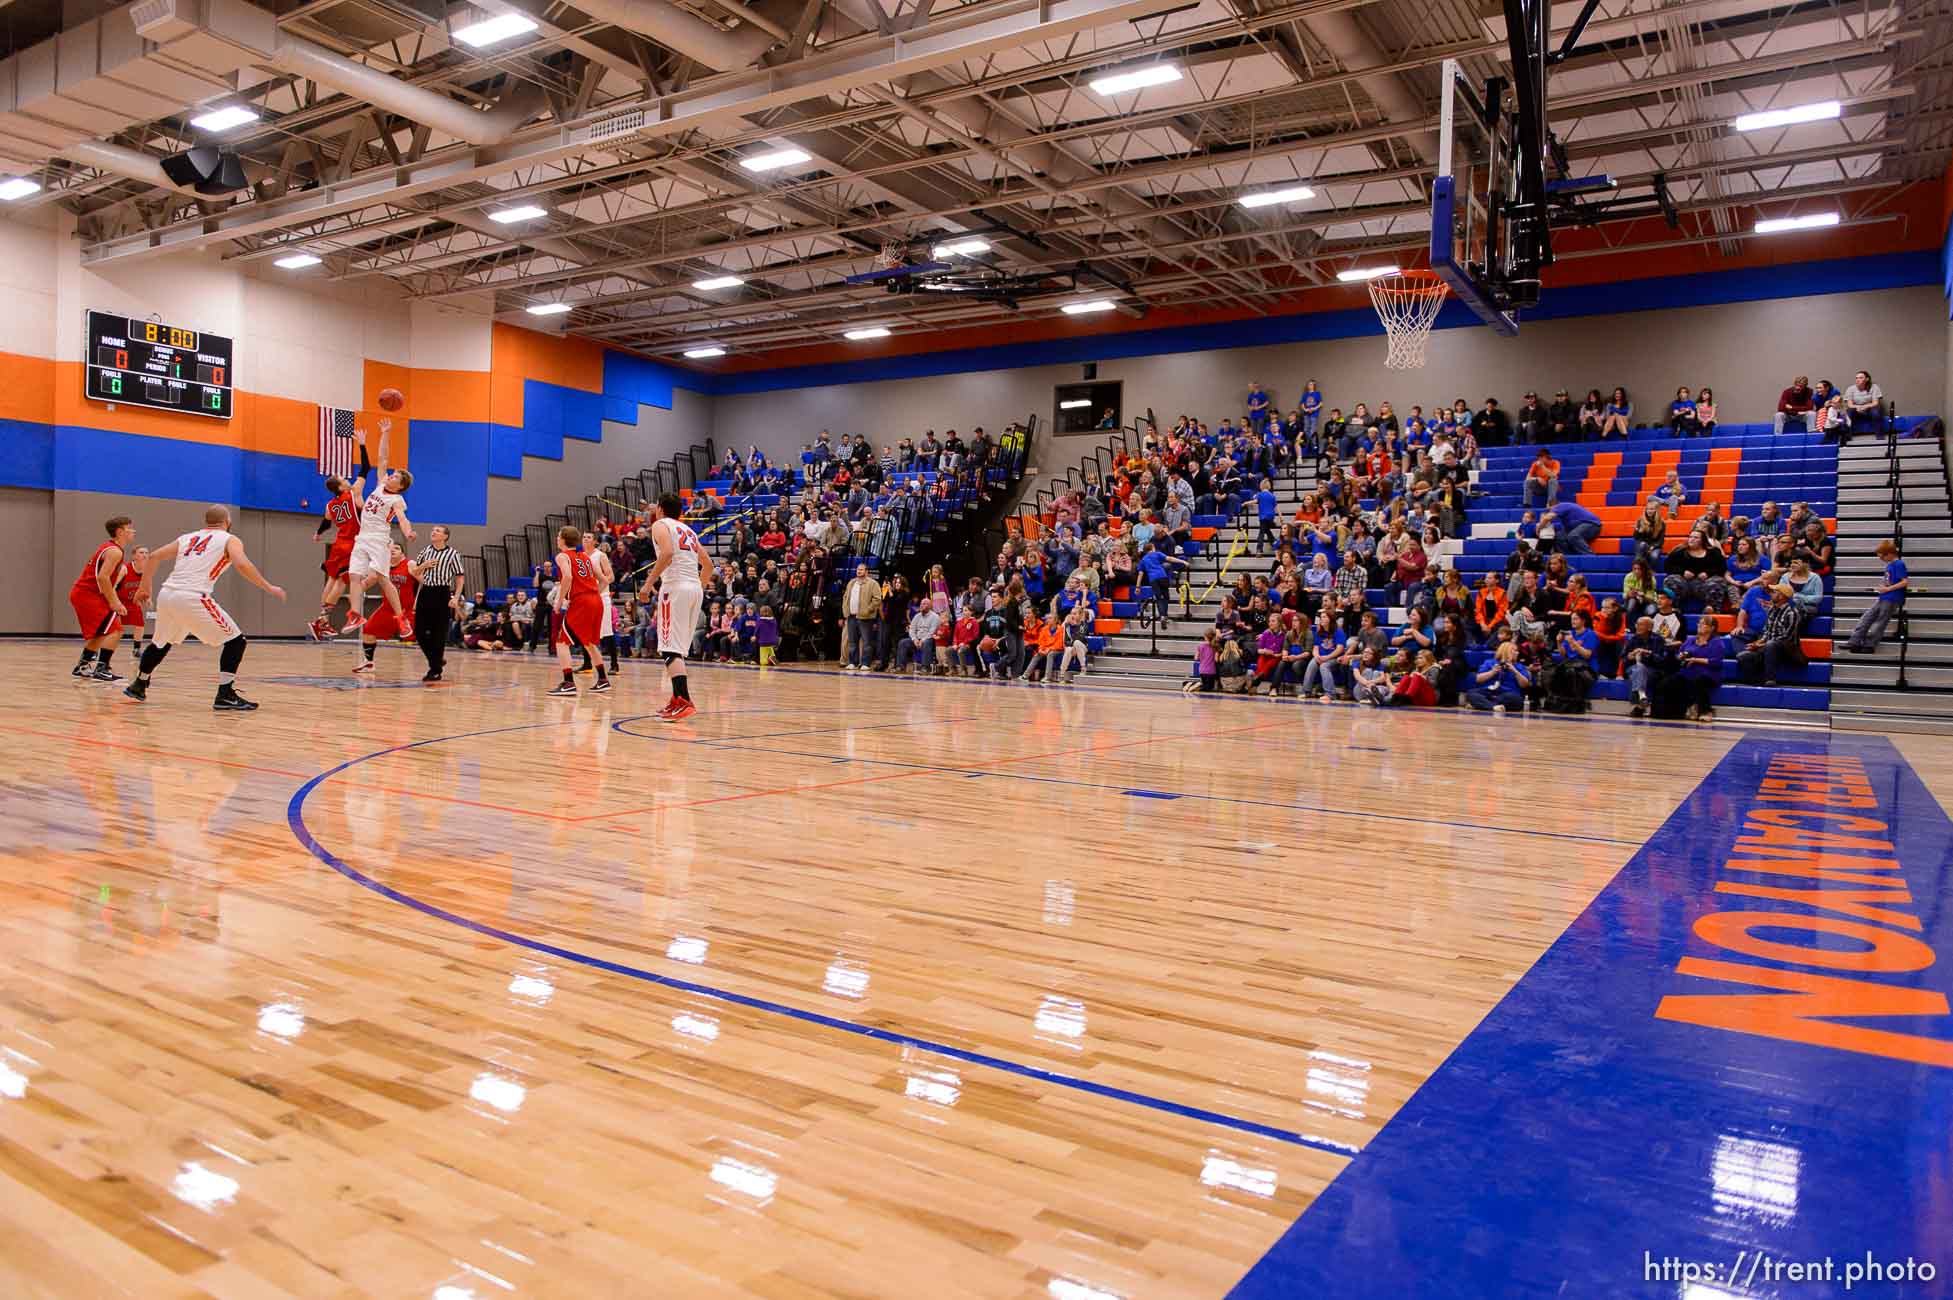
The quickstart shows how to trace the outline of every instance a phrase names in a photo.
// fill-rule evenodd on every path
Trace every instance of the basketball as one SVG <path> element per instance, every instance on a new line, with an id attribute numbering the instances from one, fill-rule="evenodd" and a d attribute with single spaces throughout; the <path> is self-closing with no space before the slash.
<path id="1" fill-rule="evenodd" d="M 404 396 L 398 388 L 388 387 L 380 391 L 377 398 L 379 406 L 384 410 L 390 412 L 398 412 L 404 407 L 405 401 Z"/>
<path id="2" fill-rule="evenodd" d="M 998 648 L 998 641 L 992 637 L 983 637 L 978 644 L 978 649 L 985 654 L 995 654 Z"/>

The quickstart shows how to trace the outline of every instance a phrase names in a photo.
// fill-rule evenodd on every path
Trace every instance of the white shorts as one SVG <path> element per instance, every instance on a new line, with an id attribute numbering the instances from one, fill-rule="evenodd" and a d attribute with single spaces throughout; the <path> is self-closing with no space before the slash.
<path id="1" fill-rule="evenodd" d="M 374 539 L 362 536 L 355 539 L 347 571 L 354 576 L 372 576 L 387 577 L 391 571 L 391 543 L 389 538 Z"/>
<path id="2" fill-rule="evenodd" d="M 703 591 L 701 586 L 681 586 L 674 588 L 661 586 L 658 598 L 657 625 L 660 652 L 682 656 L 690 654 L 703 600 Z"/>
<path id="3" fill-rule="evenodd" d="M 242 633 L 236 623 L 211 596 L 189 591 L 166 590 L 160 592 L 156 605 L 156 624 L 153 643 L 164 646 L 172 646 L 192 637 L 210 646 L 220 646 Z"/>
<path id="4" fill-rule="evenodd" d="M 614 622 L 611 592 L 606 588 L 600 592 L 602 604 L 601 625 L 600 637 L 610 637 L 614 635 Z"/>

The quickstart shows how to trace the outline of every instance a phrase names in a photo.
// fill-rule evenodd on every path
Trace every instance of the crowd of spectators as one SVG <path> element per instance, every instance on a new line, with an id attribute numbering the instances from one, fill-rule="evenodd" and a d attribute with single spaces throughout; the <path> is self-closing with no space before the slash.
<path id="1" fill-rule="evenodd" d="M 1684 387 L 1652 420 L 1641 418 L 1624 388 L 1525 397 L 1509 412 L 1496 397 L 1395 409 L 1389 401 L 1333 407 L 1313 380 L 1286 413 L 1258 383 L 1247 393 L 1241 416 L 1210 425 L 1182 414 L 1166 431 L 1148 427 L 1103 476 L 1091 471 L 1056 499 L 1051 524 L 1010 537 L 990 574 L 952 592 L 939 567 L 914 586 L 889 563 L 942 502 L 982 494 L 1001 447 L 980 429 L 883 443 L 823 432 L 803 447 L 798 478 L 758 451 L 729 449 L 713 475 L 731 486 L 726 501 L 701 495 L 694 524 L 719 535 L 722 553 L 694 657 L 752 662 L 821 653 L 836 640 L 846 670 L 978 675 L 1027 683 L 1068 681 L 1085 669 L 1101 596 L 1126 587 L 1150 618 L 1166 618 L 1199 521 L 1245 523 L 1255 558 L 1228 561 L 1220 610 L 1197 648 L 1189 689 L 1508 709 L 1518 705 L 1576 707 L 1600 675 L 1627 680 L 1635 711 L 1709 716 L 1723 660 L 1734 657 L 1745 680 L 1770 682 L 1803 666 L 1799 638 L 1821 599 L 1834 548 L 1822 524 L 1799 502 L 1786 517 L 1768 503 L 1755 519 L 1727 516 L 1711 501 L 1677 545 L 1667 535 L 1689 498 L 1675 474 L 1652 494 L 1634 531 L 1635 565 L 1618 592 L 1596 597 L 1566 558 L 1590 553 L 1600 518 L 1559 494 L 1559 466 L 1549 445 L 1616 438 L 1652 426 L 1685 436 L 1713 434 L 1720 420 L 1712 389 Z M 1456 570 L 1436 560 L 1446 540 L 1468 536 L 1482 447 L 1540 444 L 1522 491 L 1523 517 L 1504 570 L 1470 591 Z M 1877 421 L 1884 395 L 1862 370 L 1844 393 L 1799 379 L 1781 395 L 1776 425 L 1848 435 Z M 548 565 L 504 609 L 466 608 L 458 636 L 478 649 L 532 649 L 547 638 Z M 624 654 L 652 652 L 650 614 L 635 600 L 636 574 L 651 561 L 648 528 L 633 524 L 600 533 L 618 576 L 615 627 Z M 1290 510 L 1273 486 L 1310 461 L 1321 482 Z M 1371 591 L 1406 612 L 1400 624 L 1369 604 Z M 1490 652 L 1479 669 L 1467 663 L 1472 650 Z M 1716 614 L 1734 617 L 1725 637 Z"/>
<path id="2" fill-rule="evenodd" d="M 1014 430 L 995 440 L 979 427 L 967 441 L 952 430 L 939 440 L 933 432 L 876 450 L 867 439 L 844 434 L 837 445 L 826 430 L 804 448 L 798 474 L 774 465 L 759 448 L 729 448 L 708 477 L 722 488 L 695 493 L 687 518 L 718 555 L 691 659 L 769 664 L 780 658 L 818 657 L 841 621 L 834 611 L 837 577 L 857 559 L 871 560 L 885 574 L 898 554 L 945 512 L 986 501 L 994 472 L 1022 442 Z M 555 571 L 552 557 L 538 557 L 527 589 L 517 588 L 499 605 L 478 591 L 465 603 L 455 633 L 456 643 L 484 651 L 530 651 L 547 646 Z M 636 599 L 643 573 L 655 559 L 648 522 L 633 518 L 618 522 L 600 519 L 591 531 L 617 574 L 612 593 L 614 646 L 621 657 L 656 654 L 652 608 Z M 886 666 L 897 644 L 894 637 L 876 640 L 877 663 Z"/>

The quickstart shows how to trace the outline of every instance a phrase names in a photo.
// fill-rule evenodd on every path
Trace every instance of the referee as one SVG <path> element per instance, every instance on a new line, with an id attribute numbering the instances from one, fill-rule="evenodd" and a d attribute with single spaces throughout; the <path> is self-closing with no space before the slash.
<path id="1" fill-rule="evenodd" d="M 445 655 L 451 620 L 458 597 L 455 586 L 463 579 L 462 558 L 449 544 L 449 531 L 445 525 L 434 525 L 430 530 L 430 543 L 409 566 L 419 585 L 413 619 L 416 640 L 428 664 L 428 670 L 422 679 L 424 684 L 442 683 Z"/>

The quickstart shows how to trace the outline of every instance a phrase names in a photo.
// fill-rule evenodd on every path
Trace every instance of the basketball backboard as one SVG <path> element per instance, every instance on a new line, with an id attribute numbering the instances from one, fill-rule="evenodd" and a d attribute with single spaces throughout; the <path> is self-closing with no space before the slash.
<path id="1" fill-rule="evenodd" d="M 1442 63 L 1438 169 L 1433 183 L 1430 234 L 1430 264 L 1458 298 L 1486 323 L 1507 336 L 1519 331 L 1517 309 L 1508 286 L 1510 228 L 1505 216 L 1517 200 L 1520 175 L 1510 119 L 1504 110 L 1503 83 L 1495 81 L 1487 88 L 1495 97 L 1491 104 L 1467 79 L 1459 61 L 1447 59 Z"/>

